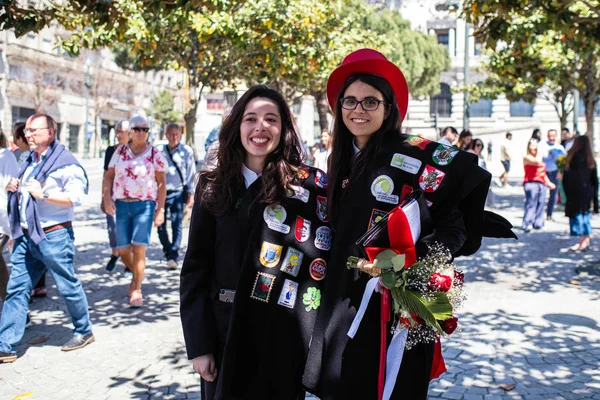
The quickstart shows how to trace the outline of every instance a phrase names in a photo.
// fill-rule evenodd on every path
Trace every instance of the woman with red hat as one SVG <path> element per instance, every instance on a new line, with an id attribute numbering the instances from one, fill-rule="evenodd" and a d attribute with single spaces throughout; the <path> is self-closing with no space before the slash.
<path id="1" fill-rule="evenodd" d="M 471 254 L 479 248 L 481 241 L 484 203 L 491 178 L 490 174 L 478 167 L 476 156 L 423 138 L 401 134 L 401 123 L 407 114 L 409 94 L 406 81 L 400 69 L 379 52 L 371 49 L 361 49 L 350 54 L 330 76 L 327 85 L 327 97 L 334 113 L 333 146 L 329 162 L 329 182 L 328 193 L 329 215 L 334 235 L 329 264 L 328 276 L 312 340 L 303 381 L 304 386 L 323 400 L 336 399 L 378 399 L 378 379 L 380 360 L 380 296 L 372 296 L 361 323 L 351 340 L 347 334 L 358 310 L 370 276 L 345 267 L 349 256 L 362 256 L 356 243 L 374 221 L 394 208 L 413 190 L 423 190 L 432 219 L 432 229 L 424 229 L 415 245 L 418 257 L 427 254 L 429 244 L 437 242 L 446 246 L 453 255 Z M 404 352 L 397 378 L 392 384 L 391 399 L 426 399 L 430 377 L 436 377 L 444 370 L 441 354 L 437 353 L 434 371 L 434 342 L 419 344 Z"/>

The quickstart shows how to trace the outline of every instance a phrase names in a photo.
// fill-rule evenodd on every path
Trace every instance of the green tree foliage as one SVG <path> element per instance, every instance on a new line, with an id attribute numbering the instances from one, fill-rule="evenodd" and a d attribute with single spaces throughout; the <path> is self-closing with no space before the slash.
<path id="1" fill-rule="evenodd" d="M 584 103 L 589 137 L 593 137 L 593 113 L 600 94 L 600 9 L 598 0 L 515 0 L 499 2 L 494 0 L 464 0 L 462 7 L 462 14 L 475 28 L 475 35 L 482 39 L 488 49 L 494 52 L 486 69 L 490 72 L 489 84 L 496 84 L 505 89 L 509 98 L 521 95 L 525 98 L 533 98 L 544 87 L 550 91 L 562 122 L 566 121 L 566 97 L 576 87 L 579 91 Z"/>
<path id="2" fill-rule="evenodd" d="M 174 109 L 175 105 L 174 97 L 173 93 L 167 90 L 161 90 L 151 101 L 151 108 L 145 110 L 147 114 L 153 118 L 156 124 L 160 125 L 160 138 L 162 139 L 164 135 L 164 128 L 169 123 L 177 123 L 181 121 L 182 117 L 181 113 Z"/>

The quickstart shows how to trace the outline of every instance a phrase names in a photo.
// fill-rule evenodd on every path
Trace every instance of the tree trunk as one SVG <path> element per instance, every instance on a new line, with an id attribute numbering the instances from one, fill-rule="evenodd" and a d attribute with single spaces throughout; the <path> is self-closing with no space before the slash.
<path id="1" fill-rule="evenodd" d="M 329 122 L 327 117 L 330 109 L 329 106 L 326 95 L 322 92 L 317 92 L 312 94 L 316 101 L 317 110 L 319 118 L 319 123 L 321 130 L 330 130 Z"/>
<path id="2" fill-rule="evenodd" d="M 594 137 L 593 133 L 594 111 L 595 106 L 597 102 L 591 97 L 584 100 L 585 107 L 586 127 L 586 134 L 589 138 L 592 145 L 593 150 L 593 137 Z"/>

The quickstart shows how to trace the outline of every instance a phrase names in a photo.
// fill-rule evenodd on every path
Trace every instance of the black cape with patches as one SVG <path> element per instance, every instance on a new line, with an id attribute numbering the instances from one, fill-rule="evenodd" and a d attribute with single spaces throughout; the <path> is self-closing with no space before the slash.
<path id="1" fill-rule="evenodd" d="M 433 222 L 430 229 L 422 232 L 416 246 L 418 256 L 426 255 L 428 243 L 439 242 L 445 244 L 454 256 L 472 254 L 480 247 L 486 216 L 483 210 L 491 178 L 488 172 L 478 167 L 476 155 L 460 151 L 447 163 L 436 163 L 433 158 L 435 152 L 445 148 L 439 143 L 399 134 L 392 139 L 384 152 L 371 160 L 365 173 L 347 184 L 336 207 L 336 217 L 332 224 L 334 231 L 334 240 L 330 257 L 330 268 L 306 366 L 303 382 L 307 390 L 324 400 L 335 399 L 377 400 L 377 384 L 379 357 L 380 313 L 380 296 L 373 296 L 354 339 L 349 339 L 347 333 L 359 307 L 369 275 L 345 268 L 349 256 L 362 256 L 356 242 L 367 230 L 375 209 L 386 213 L 397 205 L 378 201 L 373 193 L 375 181 L 385 175 L 393 181 L 393 192 L 400 200 L 413 189 L 423 189 Z M 405 352 L 392 399 L 426 399 L 433 356 L 433 344 L 420 344 Z M 504 218 L 494 215 L 496 219 L 488 228 L 490 236 L 507 236 L 512 234 Z M 421 178 L 427 166 L 445 174 L 438 187 L 433 175 Z M 396 165 L 403 164 L 402 169 L 391 165 L 394 154 L 398 154 Z M 407 156 L 404 161 L 398 159 Z"/>
<path id="2" fill-rule="evenodd" d="M 317 229 L 319 233 L 318 247 L 327 248 L 331 246 L 331 233 L 327 223 L 319 219 L 319 213 L 326 209 L 326 190 L 316 185 L 316 169 L 306 169 L 308 177 L 295 182 L 308 193 L 308 199 L 287 198 L 279 203 L 285 211 L 285 220 L 280 208 L 270 213 L 280 218 L 271 229 L 265 220 L 265 208 L 269 214 L 268 204 L 257 202 L 250 207 L 248 236 L 246 249 L 231 248 L 229 252 L 240 251 L 244 253 L 237 281 L 235 299 L 231 313 L 226 343 L 223 348 L 215 399 L 223 400 L 244 399 L 282 400 L 304 398 L 304 391 L 301 385 L 301 378 L 310 340 L 317 315 L 318 299 L 310 294 L 320 293 L 327 278 L 327 270 L 323 268 L 328 259 L 329 251 L 316 247 Z M 281 269 L 290 266 L 286 256 L 290 248 L 302 253 L 302 259 L 296 276 Z M 302 237 L 299 233 L 300 242 L 296 236 L 296 228 L 306 226 L 298 217 L 310 222 L 309 235 Z M 311 275 L 311 264 L 316 259 L 323 260 L 314 264 Z M 318 211 L 318 195 L 322 203 Z M 216 268 L 228 268 L 218 264 Z"/>

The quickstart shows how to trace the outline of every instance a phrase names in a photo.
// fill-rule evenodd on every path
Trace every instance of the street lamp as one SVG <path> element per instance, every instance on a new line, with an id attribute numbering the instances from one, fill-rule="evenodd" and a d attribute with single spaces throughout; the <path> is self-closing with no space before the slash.
<path id="1" fill-rule="evenodd" d="M 84 75 L 85 97 L 85 111 L 84 138 L 85 142 L 84 151 L 84 158 L 89 158 L 89 154 L 90 144 L 91 137 L 89 133 L 89 122 L 88 118 L 89 110 L 89 98 L 90 90 L 92 86 L 92 77 L 90 71 L 90 63 L 89 59 L 85 62 Z"/>

